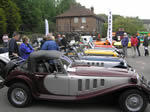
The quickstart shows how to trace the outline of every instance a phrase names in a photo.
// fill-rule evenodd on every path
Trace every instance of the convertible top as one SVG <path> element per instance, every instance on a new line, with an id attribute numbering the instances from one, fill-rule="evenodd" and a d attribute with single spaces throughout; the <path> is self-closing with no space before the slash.
<path id="1" fill-rule="evenodd" d="M 42 58 L 49 59 L 55 59 L 59 58 L 64 55 L 62 52 L 57 51 L 53 50 L 48 50 L 50 51 L 46 50 L 38 50 L 40 51 L 36 51 L 30 54 L 29 58 L 34 59 L 44 59 Z"/>
<path id="2" fill-rule="evenodd" d="M 31 53 L 27 61 L 28 61 L 28 70 L 32 72 L 34 72 L 36 67 L 36 61 L 39 60 L 44 59 L 49 60 L 58 59 L 63 56 L 65 55 L 61 52 L 53 50 L 49 51 L 51 50 L 47 51 L 49 50 L 38 50 L 40 51 L 36 51 L 32 53 Z"/>

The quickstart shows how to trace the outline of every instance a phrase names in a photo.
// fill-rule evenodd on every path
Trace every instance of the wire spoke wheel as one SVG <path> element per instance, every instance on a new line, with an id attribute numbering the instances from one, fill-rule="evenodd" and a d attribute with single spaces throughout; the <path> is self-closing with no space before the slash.
<path id="1" fill-rule="evenodd" d="M 25 103 L 27 99 L 27 94 L 23 89 L 19 88 L 15 88 L 12 92 L 11 97 L 12 101 L 16 104 L 19 105 Z"/>
<path id="2" fill-rule="evenodd" d="M 128 110 L 133 111 L 137 111 L 141 109 L 143 105 L 143 99 L 140 95 L 136 94 L 132 94 L 128 96 L 125 102 L 125 104 L 128 109 Z"/>

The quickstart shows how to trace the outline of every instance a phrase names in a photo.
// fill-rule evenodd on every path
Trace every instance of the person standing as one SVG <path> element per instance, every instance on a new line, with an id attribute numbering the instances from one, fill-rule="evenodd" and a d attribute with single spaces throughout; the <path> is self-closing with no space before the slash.
<path id="1" fill-rule="evenodd" d="M 64 46 L 64 50 L 66 53 L 67 44 L 67 40 L 64 34 L 63 36 L 62 34 L 61 45 Z"/>
<path id="2" fill-rule="evenodd" d="M 50 35 L 48 34 L 47 36 L 47 40 L 42 46 L 41 50 L 55 50 L 59 51 L 59 47 L 57 43 L 53 40 L 54 38 Z"/>
<path id="3" fill-rule="evenodd" d="M 124 33 L 123 37 L 121 41 L 121 43 L 124 55 L 125 55 L 126 58 L 127 56 L 127 49 L 129 40 L 128 37 L 127 33 Z"/>
<path id="4" fill-rule="evenodd" d="M 47 41 L 47 37 L 45 35 L 41 41 L 41 43 L 40 47 L 42 48 L 43 44 Z"/>
<path id="5" fill-rule="evenodd" d="M 145 52 L 145 56 L 148 56 L 149 55 L 148 46 L 149 45 L 147 36 L 145 34 L 144 36 L 144 40 L 143 44 Z"/>
<path id="6" fill-rule="evenodd" d="M 9 57 L 16 57 L 20 56 L 19 49 L 18 44 L 17 46 L 17 41 L 18 41 L 20 37 L 19 33 L 15 32 L 14 31 L 12 39 L 9 41 L 8 52 L 9 50 Z"/>
<path id="7" fill-rule="evenodd" d="M 29 43 L 29 38 L 26 36 L 25 35 L 22 39 L 23 42 L 20 46 L 20 54 L 23 59 L 27 59 L 31 52 L 32 53 L 34 51 L 32 47 Z"/>
<path id="8" fill-rule="evenodd" d="M 136 47 L 138 52 L 138 55 L 141 56 L 139 48 L 140 46 L 141 41 L 140 43 L 140 37 L 138 36 L 137 38 L 138 42 Z"/>
<path id="9" fill-rule="evenodd" d="M 133 55 L 134 58 L 136 55 L 136 49 L 138 42 L 138 40 L 136 36 L 132 36 L 131 39 L 131 47 Z"/>
<path id="10" fill-rule="evenodd" d="M 62 36 L 59 34 L 57 38 L 57 42 L 60 47 L 62 45 L 61 40 L 62 40 Z"/>
<path id="11" fill-rule="evenodd" d="M 2 38 L 4 46 L 4 47 L 8 47 L 8 44 L 9 38 L 7 34 L 4 34 Z"/>

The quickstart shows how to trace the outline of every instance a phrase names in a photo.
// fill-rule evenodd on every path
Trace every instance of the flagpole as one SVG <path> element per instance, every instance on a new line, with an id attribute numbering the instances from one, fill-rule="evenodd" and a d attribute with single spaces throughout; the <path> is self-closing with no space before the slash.
<path id="1" fill-rule="evenodd" d="M 108 24 L 107 35 L 107 39 L 112 46 L 112 14 L 111 10 L 109 10 L 108 19 Z"/>

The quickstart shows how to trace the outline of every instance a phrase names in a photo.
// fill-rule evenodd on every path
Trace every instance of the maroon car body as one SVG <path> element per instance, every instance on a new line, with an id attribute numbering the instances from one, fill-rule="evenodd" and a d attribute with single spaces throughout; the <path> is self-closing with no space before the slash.
<path id="1" fill-rule="evenodd" d="M 68 101 L 81 100 L 97 97 L 105 94 L 112 93 L 116 92 L 118 95 L 119 103 L 122 110 L 131 112 L 134 111 L 144 111 L 147 106 L 149 99 L 150 88 L 145 78 L 135 72 L 127 70 L 129 69 L 111 68 L 100 67 L 85 65 L 75 65 L 66 57 L 61 53 L 57 51 L 38 51 L 31 54 L 28 60 L 20 64 L 15 64 L 11 62 L 6 66 L 7 70 L 5 71 L 3 76 L 4 80 L 0 85 L 5 85 L 9 87 L 8 94 L 8 99 L 13 106 L 20 107 L 24 107 L 30 104 L 33 98 L 39 99 L 56 100 L 70 100 Z"/>

